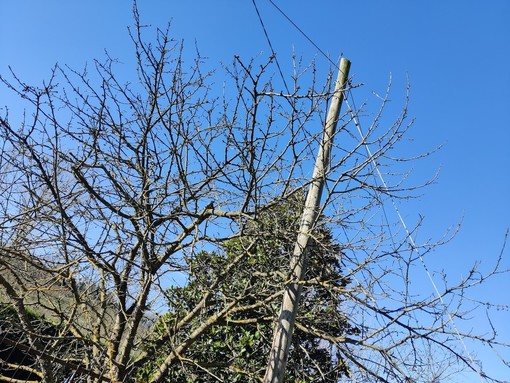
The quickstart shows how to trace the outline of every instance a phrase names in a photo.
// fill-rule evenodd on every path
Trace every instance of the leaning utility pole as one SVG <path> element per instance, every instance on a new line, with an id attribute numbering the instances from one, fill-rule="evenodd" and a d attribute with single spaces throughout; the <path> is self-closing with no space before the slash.
<path id="1" fill-rule="evenodd" d="M 282 305 L 278 321 L 275 327 L 272 347 L 270 352 L 268 365 L 264 379 L 264 383 L 280 383 L 284 381 L 285 370 L 295 322 L 301 291 L 301 286 L 299 282 L 303 280 L 306 271 L 307 253 L 307 245 L 310 234 L 314 228 L 320 206 L 321 196 L 326 174 L 330 165 L 330 155 L 340 110 L 346 88 L 350 66 L 350 60 L 342 58 L 337 79 L 335 85 L 335 89 L 328 114 L 321 143 L 313 172 L 313 176 L 307 196 L 294 251 L 290 261 L 291 271 L 291 281 L 285 288 Z"/>

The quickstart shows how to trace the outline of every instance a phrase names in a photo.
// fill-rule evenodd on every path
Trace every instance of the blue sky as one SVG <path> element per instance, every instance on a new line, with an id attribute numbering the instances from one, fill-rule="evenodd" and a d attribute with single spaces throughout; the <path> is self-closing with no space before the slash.
<path id="1" fill-rule="evenodd" d="M 393 102 L 388 114 L 396 113 L 402 101 L 408 76 L 411 84 L 410 114 L 417 120 L 402 150 L 417 154 L 445 144 L 440 151 L 414 167 L 416 180 L 425 179 L 441 168 L 437 183 L 425 190 L 423 196 L 400 207 L 405 220 L 415 222 L 421 214 L 425 219 L 417 241 L 437 238 L 451 226 L 462 222 L 460 232 L 452 242 L 437 250 L 429 266 L 433 270 L 445 270 L 452 279 L 460 278 L 472 261 L 480 260 L 482 269 L 488 269 L 501 250 L 505 232 L 510 225 L 510 160 L 508 156 L 510 137 L 510 0 L 474 1 L 470 0 L 388 1 L 276 0 L 276 4 L 325 52 L 335 61 L 341 53 L 352 61 L 351 73 L 355 83 L 366 84 L 355 95 L 358 103 L 369 101 L 367 113 L 375 113 L 377 106 L 369 92 L 384 92 L 390 73 L 393 79 Z M 7 74 L 9 64 L 25 82 L 39 83 L 49 75 L 51 68 L 56 62 L 80 69 L 94 58 L 104 58 L 104 48 L 121 60 L 132 57 L 131 43 L 125 29 L 132 23 L 130 1 L 16 1 L 0 0 L 0 73 Z M 268 56 L 270 52 L 251 0 L 171 0 L 163 2 L 139 0 L 142 22 L 156 26 L 164 26 L 170 21 L 175 39 L 183 39 L 191 59 L 195 43 L 211 67 L 230 62 L 235 54 L 245 57 Z M 291 56 L 294 51 L 305 62 L 315 59 L 320 73 L 326 74 L 330 63 L 266 0 L 256 0 L 284 73 L 291 70 Z M 509 304 L 510 281 L 505 275 L 487 286 L 479 295 L 491 297 L 496 304 Z M 510 342 L 510 311 L 494 311 L 495 323 Z M 9 106 L 11 115 L 16 112 L 13 97 L 0 87 L 0 107 Z M 510 253 L 507 249 L 504 265 L 510 268 Z M 488 355 L 484 363 L 492 364 L 494 360 Z M 480 381 L 475 376 L 466 381 Z M 508 379 L 502 371 L 498 377 Z"/>

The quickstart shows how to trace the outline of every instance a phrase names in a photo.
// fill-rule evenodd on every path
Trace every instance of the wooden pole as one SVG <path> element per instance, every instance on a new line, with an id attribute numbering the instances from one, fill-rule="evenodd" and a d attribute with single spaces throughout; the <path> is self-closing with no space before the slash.
<path id="1" fill-rule="evenodd" d="M 312 180 L 308 192 L 297 238 L 290 264 L 291 268 L 291 281 L 285 288 L 280 314 L 274 330 L 273 342 L 263 383 L 280 383 L 284 381 L 285 372 L 301 291 L 299 281 L 303 280 L 306 271 L 307 251 L 307 245 L 310 234 L 314 228 L 320 206 L 320 202 L 326 174 L 330 165 L 330 156 L 340 110 L 346 87 L 350 66 L 350 60 L 342 58 L 337 79 L 335 85 L 335 89 L 325 124 L 323 136 L 314 168 Z"/>

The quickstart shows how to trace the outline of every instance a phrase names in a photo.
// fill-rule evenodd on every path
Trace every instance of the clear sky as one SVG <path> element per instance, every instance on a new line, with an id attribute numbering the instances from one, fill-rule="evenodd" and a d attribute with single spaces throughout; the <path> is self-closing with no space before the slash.
<path id="1" fill-rule="evenodd" d="M 390 73 L 393 79 L 394 113 L 401 104 L 407 77 L 411 84 L 410 114 L 417 119 L 403 150 L 417 154 L 444 144 L 442 150 L 415 166 L 416 179 L 425 179 L 441 168 L 437 183 L 425 190 L 420 198 L 401 207 L 404 218 L 414 223 L 421 214 L 425 220 L 417 241 L 438 238 L 451 226 L 462 223 L 459 234 L 452 242 L 437 250 L 429 265 L 432 270 L 444 270 L 452 280 L 460 279 L 473 261 L 480 260 L 482 270 L 487 270 L 500 252 L 506 231 L 510 224 L 510 157 L 510 1 L 506 0 L 351 1 L 329 0 L 275 0 L 276 4 L 325 52 L 335 61 L 342 54 L 352 61 L 351 73 L 355 83 L 366 84 L 355 94 L 358 103 L 369 101 L 367 113 L 375 113 L 377 106 L 369 92 L 384 92 Z M 105 49 L 120 61 L 133 54 L 126 27 L 132 23 L 131 1 L 70 1 L 0 0 L 0 73 L 6 74 L 10 65 L 24 81 L 39 83 L 47 77 L 56 62 L 79 69 L 94 58 L 103 58 Z M 190 59 L 196 45 L 211 67 L 230 62 L 235 54 L 245 58 L 270 55 L 270 51 L 251 0 L 175 0 L 161 1 L 139 0 L 142 22 L 156 26 L 164 26 L 171 20 L 173 37 L 184 40 Z M 326 73 L 330 63 L 266 0 L 256 1 L 284 73 L 289 70 L 293 51 L 306 62 L 315 58 L 320 73 Z M 510 279 L 505 276 L 489 284 L 480 294 L 501 305 L 510 305 Z M 499 332 L 510 342 L 510 311 L 492 309 Z M 9 106 L 11 115 L 16 112 L 15 99 L 0 87 L 0 107 Z M 509 372 L 500 372 L 492 355 L 482 361 L 502 378 L 510 381 Z M 503 265 L 510 267 L 510 250 Z M 476 376 L 463 381 L 480 381 Z M 433 289 L 425 282 L 423 289 Z"/>

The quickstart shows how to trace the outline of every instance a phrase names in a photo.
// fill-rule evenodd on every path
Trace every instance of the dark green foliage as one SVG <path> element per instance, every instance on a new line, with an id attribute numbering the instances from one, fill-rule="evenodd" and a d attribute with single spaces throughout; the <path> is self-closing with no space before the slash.
<path id="1" fill-rule="evenodd" d="M 42 350 L 35 349 L 26 333 L 26 329 L 22 326 L 15 310 L 9 305 L 0 303 L 0 381 L 12 379 L 19 381 L 43 381 L 42 374 L 39 369 L 38 362 L 39 357 L 52 363 L 53 376 L 60 381 L 64 381 L 69 375 L 78 375 L 73 371 L 80 367 L 75 363 L 62 363 L 65 356 L 70 355 L 78 359 L 84 353 L 86 346 L 67 333 L 63 333 L 61 326 L 54 324 L 36 312 L 28 309 L 24 312 L 31 328 L 37 331 L 37 339 L 41 344 Z"/>
<path id="2" fill-rule="evenodd" d="M 258 382 L 263 376 L 272 339 L 273 323 L 278 314 L 283 286 L 289 278 L 289 257 L 293 250 L 300 214 L 300 201 L 277 205 L 261 213 L 256 220 L 246 224 L 239 237 L 224 244 L 221 252 L 201 252 L 187 262 L 192 272 L 189 282 L 183 287 L 174 287 L 167 291 L 169 312 L 160 319 L 154 329 L 153 338 L 146 344 L 148 349 L 152 348 L 159 357 L 146 363 L 139 373 L 139 381 L 146 381 L 152 375 L 152 368 L 160 363 L 182 339 L 230 304 L 235 303 L 227 313 L 211 323 L 207 330 L 178 359 L 171 369 L 166 382 Z M 307 279 L 304 284 L 298 321 L 287 369 L 287 382 L 305 382 L 312 381 L 335 382 L 347 371 L 332 339 L 355 333 L 356 329 L 350 327 L 340 309 L 342 301 L 342 289 L 350 282 L 342 277 L 340 265 L 341 249 L 333 240 L 327 227 L 319 222 L 311 246 Z M 186 328 L 175 331 L 176 324 L 197 305 L 205 294 L 211 294 L 206 305 Z M 225 272 L 231 263 L 236 266 Z"/>

